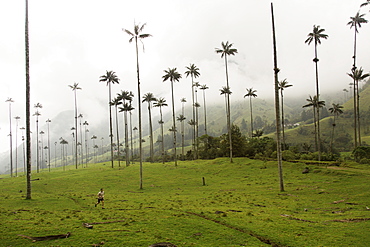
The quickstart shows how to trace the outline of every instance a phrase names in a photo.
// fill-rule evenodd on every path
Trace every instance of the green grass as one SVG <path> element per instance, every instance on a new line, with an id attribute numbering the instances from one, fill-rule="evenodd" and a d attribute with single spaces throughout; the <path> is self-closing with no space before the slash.
<path id="1" fill-rule="evenodd" d="M 343 167 L 326 167 L 310 166 L 312 171 L 308 174 L 300 173 L 307 164 L 301 163 L 284 163 L 285 192 L 279 192 L 276 162 L 266 162 L 244 158 L 236 159 L 231 165 L 226 158 L 206 161 L 195 161 L 179 162 L 178 167 L 174 167 L 173 163 L 159 164 L 144 163 L 144 189 L 139 190 L 139 170 L 138 163 L 126 168 L 111 168 L 109 164 L 89 164 L 88 168 L 75 169 L 71 166 L 65 171 L 59 168 L 48 172 L 34 173 L 32 179 L 39 179 L 32 182 L 32 200 L 25 200 L 25 177 L 0 179 L 0 189 L 2 221 L 0 225 L 1 246 L 89 246 L 105 241 L 104 246 L 146 246 L 160 242 L 170 242 L 180 246 L 269 246 L 268 242 L 276 246 L 367 246 L 370 239 L 368 232 L 370 225 L 370 210 L 366 209 L 370 193 L 369 177 L 370 171 L 365 165 L 347 165 Z M 71 232 L 71 236 L 66 239 L 39 241 L 34 243 L 17 235 L 38 236 L 65 234 Z M 106 193 L 105 209 L 94 207 L 97 193 L 102 186 Z M 93 229 L 84 228 L 82 223 L 107 223 L 95 224 Z M 202 185 L 202 177 L 205 177 L 206 185 Z"/>

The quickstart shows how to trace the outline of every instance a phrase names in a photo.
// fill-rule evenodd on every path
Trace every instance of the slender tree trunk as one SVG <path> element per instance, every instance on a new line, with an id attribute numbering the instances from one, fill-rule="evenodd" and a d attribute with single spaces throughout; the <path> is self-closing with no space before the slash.
<path id="1" fill-rule="evenodd" d="M 129 148 L 128 141 L 128 124 L 127 111 L 124 112 L 124 113 L 125 135 L 125 153 L 126 167 L 130 166 L 129 165 L 129 151 L 128 146 Z"/>
<path id="2" fill-rule="evenodd" d="M 78 116 L 77 109 L 77 101 L 76 90 L 78 89 L 75 89 L 74 92 L 75 108 L 75 166 L 77 170 L 78 166 L 78 154 L 77 149 L 78 147 L 77 142 L 78 144 L 78 139 L 77 132 L 78 134 L 77 121 Z"/>
<path id="3" fill-rule="evenodd" d="M 38 134 L 39 136 L 38 125 L 38 116 L 36 116 L 36 152 L 37 160 L 36 158 L 37 173 L 39 173 L 40 166 L 39 161 L 39 141 Z"/>
<path id="4" fill-rule="evenodd" d="M 360 146 L 362 145 L 361 140 L 361 132 L 360 115 L 360 102 L 359 87 L 359 83 L 358 81 L 356 82 L 357 86 L 356 84 L 357 90 L 357 115 L 358 121 L 357 119 L 358 127 L 358 145 Z"/>
<path id="5" fill-rule="evenodd" d="M 253 129 L 254 131 L 253 126 L 253 117 L 252 113 L 253 115 L 252 104 L 252 96 L 251 95 L 249 96 L 250 102 L 250 108 L 251 122 L 251 137 L 253 137 Z"/>
<path id="6" fill-rule="evenodd" d="M 161 127 L 161 147 L 162 161 L 163 165 L 165 163 L 164 154 L 164 136 L 163 121 L 162 109 L 160 106 L 160 117 L 161 125 L 160 123 Z"/>
<path id="7" fill-rule="evenodd" d="M 117 105 L 115 105 L 115 109 L 116 121 L 116 125 L 117 141 L 117 153 L 119 168 L 120 166 L 120 147 L 119 132 L 119 125 L 118 112 Z M 126 155 L 127 157 L 127 154 Z"/>
<path id="8" fill-rule="evenodd" d="M 194 81 L 193 75 L 191 75 L 192 81 L 192 113 L 194 122 L 196 121 L 195 110 L 195 104 Z M 194 159 L 197 159 L 196 142 L 196 127 L 197 126 L 193 125 L 193 136 L 192 145 L 194 153 L 193 154 Z"/>
<path id="9" fill-rule="evenodd" d="M 11 119 L 12 121 L 11 112 L 11 102 L 9 102 L 9 125 L 10 130 L 9 134 L 10 140 L 10 151 L 9 155 L 10 159 L 10 169 L 11 177 L 13 177 L 13 161 L 12 152 L 13 154 L 12 149 L 12 123 Z"/>
<path id="10" fill-rule="evenodd" d="M 149 128 L 150 134 L 150 159 L 152 163 L 154 160 L 154 153 L 153 134 L 152 120 L 151 113 L 151 107 L 150 102 L 148 102 L 148 106 L 149 120 L 149 126 L 150 130 Z"/>
<path id="11" fill-rule="evenodd" d="M 273 7 L 273 3 L 271 3 L 272 26 L 273 36 L 273 40 L 274 62 L 274 76 L 275 82 L 274 80 L 275 90 L 275 107 L 276 127 L 277 149 L 278 168 L 279 172 L 279 179 L 280 191 L 284 191 L 283 172 L 282 165 L 281 144 L 281 127 L 279 103 L 279 92 L 278 79 L 278 75 L 279 71 L 277 63 L 277 53 L 276 44 L 275 29 L 274 16 Z"/>
<path id="12" fill-rule="evenodd" d="M 317 131 L 317 119 L 316 110 L 316 106 L 313 106 L 313 113 L 314 123 L 314 127 L 315 143 L 315 150 L 318 151 L 318 146 Z"/>
<path id="13" fill-rule="evenodd" d="M 321 146 L 320 127 L 320 109 L 319 104 L 316 108 L 317 122 L 317 130 L 318 154 L 318 159 L 320 162 L 321 158 Z M 316 79 L 316 92 L 317 102 L 318 104 L 320 100 L 319 97 L 319 83 L 318 72 L 318 68 L 317 49 L 317 43 L 315 40 L 315 61 Z"/>
<path id="14" fill-rule="evenodd" d="M 230 151 L 229 149 L 230 155 L 230 163 L 233 163 L 233 157 L 232 140 L 231 125 L 230 114 L 231 116 L 230 107 L 230 96 L 228 92 L 227 95 L 227 122 L 229 138 L 229 143 Z M 225 55 L 225 60 L 226 76 L 227 88 L 230 90 L 228 78 L 228 72 L 227 59 L 227 55 Z"/>
<path id="15" fill-rule="evenodd" d="M 111 159 L 111 166 L 113 169 L 114 165 L 113 150 L 113 132 L 112 119 L 111 104 L 110 106 L 111 98 L 111 83 L 109 83 L 109 104 L 108 102 L 109 110 L 109 114 L 110 134 L 110 141 Z M 87 162 L 87 150 L 86 152 L 86 164 Z M 86 127 L 85 129 L 85 137 L 86 135 Z M 85 141 L 86 143 L 86 140 Z"/>
<path id="16" fill-rule="evenodd" d="M 205 128 L 204 126 L 205 134 L 206 136 L 207 134 L 207 119 L 206 115 L 207 117 L 206 112 L 206 99 L 205 94 L 205 90 L 204 88 L 203 93 L 204 109 L 204 118 L 205 124 L 204 122 Z"/>
<path id="17" fill-rule="evenodd" d="M 130 153 L 129 151 L 130 155 L 128 160 L 130 164 L 130 160 L 133 159 L 133 137 L 132 130 L 133 132 L 132 125 L 132 114 L 130 110 Z"/>
<path id="18" fill-rule="evenodd" d="M 199 151 L 198 153 L 199 147 L 199 111 L 197 105 L 198 105 L 197 92 L 197 87 L 194 89 L 196 90 L 195 93 L 196 102 L 195 111 L 195 119 L 196 117 L 195 121 L 196 125 L 195 124 L 196 132 L 195 142 L 196 146 L 196 157 L 198 160 L 199 156 Z"/>
<path id="19" fill-rule="evenodd" d="M 357 95 L 356 88 L 356 84 L 354 81 L 353 89 L 353 93 L 354 93 L 353 97 L 354 101 L 354 105 L 353 109 L 354 113 L 354 148 L 358 147 L 357 146 L 357 124 L 358 126 L 357 119 Z"/>
<path id="20" fill-rule="evenodd" d="M 281 124 L 282 128 L 282 143 L 283 145 L 282 150 L 286 149 L 285 148 L 285 129 L 284 112 L 284 105 L 283 94 L 283 90 L 281 87 L 280 91 L 281 95 L 281 118 L 282 126 Z"/>
<path id="21" fill-rule="evenodd" d="M 173 142 L 174 156 L 175 166 L 177 166 L 177 160 L 176 143 L 176 129 L 175 112 L 175 108 L 174 103 L 175 105 L 174 96 L 173 81 L 171 81 L 171 85 L 172 99 L 172 110 L 173 126 Z"/>
<path id="22" fill-rule="evenodd" d="M 140 189 L 143 189 L 143 176 L 142 157 L 142 129 L 141 102 L 140 84 L 139 69 L 139 63 L 138 52 L 137 37 L 135 37 L 136 52 L 137 64 L 137 73 L 138 91 L 138 100 L 139 122 L 139 153 L 140 171 Z"/>

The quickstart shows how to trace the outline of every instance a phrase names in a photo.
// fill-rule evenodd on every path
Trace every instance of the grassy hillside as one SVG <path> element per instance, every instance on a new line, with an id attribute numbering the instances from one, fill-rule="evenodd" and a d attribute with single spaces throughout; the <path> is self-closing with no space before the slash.
<path id="1" fill-rule="evenodd" d="M 179 167 L 174 167 L 173 163 L 161 164 L 144 163 L 144 189 L 139 191 L 139 167 L 135 165 L 125 168 L 110 168 L 108 164 L 95 164 L 83 169 L 74 170 L 72 165 L 65 172 L 61 169 L 33 174 L 33 196 L 33 200 L 25 200 L 25 177 L 16 178 L 2 177 L 0 181 L 1 210 L 2 219 L 0 230 L 2 246 L 90 246 L 103 242 L 105 246 L 147 246 L 160 242 L 170 242 L 179 246 L 361 246 L 367 246 L 370 239 L 368 232 L 370 225 L 370 211 L 366 208 L 370 194 L 369 169 L 363 166 L 323 167 L 309 165 L 311 172 L 307 174 L 300 173 L 307 164 L 301 163 L 284 163 L 285 192 L 279 192 L 276 162 L 265 162 L 241 158 L 235 159 L 235 163 L 230 164 L 226 158 L 206 161 L 179 162 Z M 17 234 L 35 237 L 62 234 L 72 233 L 69 238 L 33 242 Z M 102 186 L 106 193 L 106 208 L 94 207 L 97 193 Z M 93 229 L 83 228 L 83 223 L 93 224 Z"/>

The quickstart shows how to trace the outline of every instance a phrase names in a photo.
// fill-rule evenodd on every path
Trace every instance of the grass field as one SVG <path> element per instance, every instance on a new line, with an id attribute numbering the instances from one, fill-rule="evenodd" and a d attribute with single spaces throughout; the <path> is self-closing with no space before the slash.
<path id="1" fill-rule="evenodd" d="M 365 165 L 347 165 L 326 168 L 315 165 L 309 165 L 311 172 L 307 174 L 300 173 L 307 165 L 303 163 L 284 163 L 285 192 L 279 192 L 276 162 L 265 162 L 243 158 L 237 159 L 231 165 L 227 158 L 204 161 L 180 162 L 177 168 L 172 164 L 144 163 L 144 189 L 139 190 L 139 166 L 135 164 L 129 167 L 111 168 L 109 164 L 92 164 L 85 168 L 75 170 L 72 165 L 66 171 L 55 169 L 50 172 L 33 173 L 32 179 L 39 179 L 32 182 L 32 200 L 25 200 L 25 177 L 10 178 L 2 176 L 0 180 L 1 213 L 0 236 L 0 246 L 90 246 L 104 242 L 104 246 L 147 246 L 160 242 L 170 242 L 178 246 L 350 246 L 368 246 L 370 241 L 370 211 L 365 207 L 370 206 L 370 187 L 369 183 L 370 171 Z M 21 234 L 34 237 L 63 234 L 72 233 L 69 238 L 33 242 L 29 239 L 17 235 Z M 105 209 L 94 207 L 96 195 L 102 186 L 105 191 Z M 93 229 L 84 228 L 83 223 L 93 224 Z"/>

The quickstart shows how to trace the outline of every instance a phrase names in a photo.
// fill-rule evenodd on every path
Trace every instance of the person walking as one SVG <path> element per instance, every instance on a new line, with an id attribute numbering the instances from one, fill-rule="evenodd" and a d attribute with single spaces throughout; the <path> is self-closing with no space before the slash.
<path id="1" fill-rule="evenodd" d="M 104 208 L 104 193 L 105 193 L 102 187 L 101 190 L 98 192 L 97 197 L 98 195 L 98 200 L 96 204 L 95 202 L 95 208 L 101 201 L 102 207 L 103 210 Z"/>

